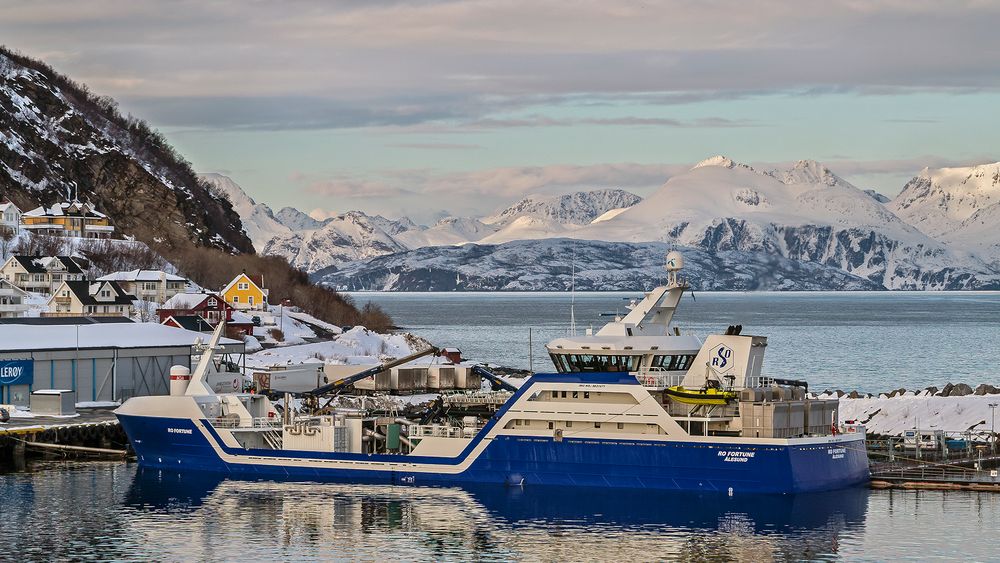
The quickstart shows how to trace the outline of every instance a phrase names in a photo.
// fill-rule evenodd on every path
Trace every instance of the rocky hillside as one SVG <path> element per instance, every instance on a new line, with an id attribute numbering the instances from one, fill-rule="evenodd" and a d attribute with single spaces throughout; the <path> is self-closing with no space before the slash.
<path id="1" fill-rule="evenodd" d="M 24 210 L 77 197 L 88 200 L 112 218 L 118 231 L 153 245 L 176 249 L 198 244 L 236 252 L 253 251 L 252 244 L 242 229 L 241 220 L 227 200 L 215 196 L 193 173 L 188 163 L 173 151 L 161 135 L 140 120 L 121 116 L 113 99 L 95 95 L 42 63 L 0 48 L 0 192 Z"/>

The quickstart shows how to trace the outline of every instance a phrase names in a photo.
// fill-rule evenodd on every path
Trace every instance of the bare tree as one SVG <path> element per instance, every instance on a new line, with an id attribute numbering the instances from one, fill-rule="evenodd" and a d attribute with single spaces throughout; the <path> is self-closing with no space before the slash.
<path id="1" fill-rule="evenodd" d="M 0 225 L 0 261 L 6 261 L 10 256 L 13 250 L 15 233 L 13 229 L 4 225 Z"/>

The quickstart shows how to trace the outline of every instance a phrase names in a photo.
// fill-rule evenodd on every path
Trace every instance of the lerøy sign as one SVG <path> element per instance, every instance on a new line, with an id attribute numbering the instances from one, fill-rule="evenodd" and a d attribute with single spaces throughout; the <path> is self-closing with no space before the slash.
<path id="1" fill-rule="evenodd" d="M 0 386 L 9 385 L 29 385 L 33 384 L 33 374 L 34 360 L 0 360 Z"/>

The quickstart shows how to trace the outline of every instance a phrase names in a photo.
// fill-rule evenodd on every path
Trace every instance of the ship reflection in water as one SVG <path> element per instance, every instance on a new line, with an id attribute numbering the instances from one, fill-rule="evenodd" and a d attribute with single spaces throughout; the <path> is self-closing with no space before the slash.
<path id="1" fill-rule="evenodd" d="M 842 536 L 862 534 L 871 491 L 857 488 L 828 493 L 793 496 L 727 496 L 599 489 L 513 488 L 496 487 L 432 488 L 214 480 L 211 476 L 139 469 L 123 501 L 133 514 L 133 531 L 167 559 L 214 559 L 240 555 L 247 559 L 302 558 L 371 559 L 443 559 L 641 560 L 656 559 L 763 560 L 837 557 Z"/>

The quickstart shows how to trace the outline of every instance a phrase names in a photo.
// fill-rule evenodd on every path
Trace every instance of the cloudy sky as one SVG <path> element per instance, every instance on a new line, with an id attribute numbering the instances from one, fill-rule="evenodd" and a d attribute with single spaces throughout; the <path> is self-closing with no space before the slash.
<path id="1" fill-rule="evenodd" d="M 0 1 L 0 42 L 41 59 L 159 127 L 198 170 L 229 174 L 260 202 L 328 213 L 357 209 L 429 221 L 443 214 L 484 214 L 527 193 L 562 193 L 583 188 L 622 187 L 644 195 L 698 160 L 721 153 L 741 162 L 779 164 L 804 158 L 820 160 L 859 186 L 894 195 L 920 168 L 1000 160 L 1000 3 L 909 0 L 737 1 L 482 0 L 470 1 L 309 0 L 85 1 Z"/>

